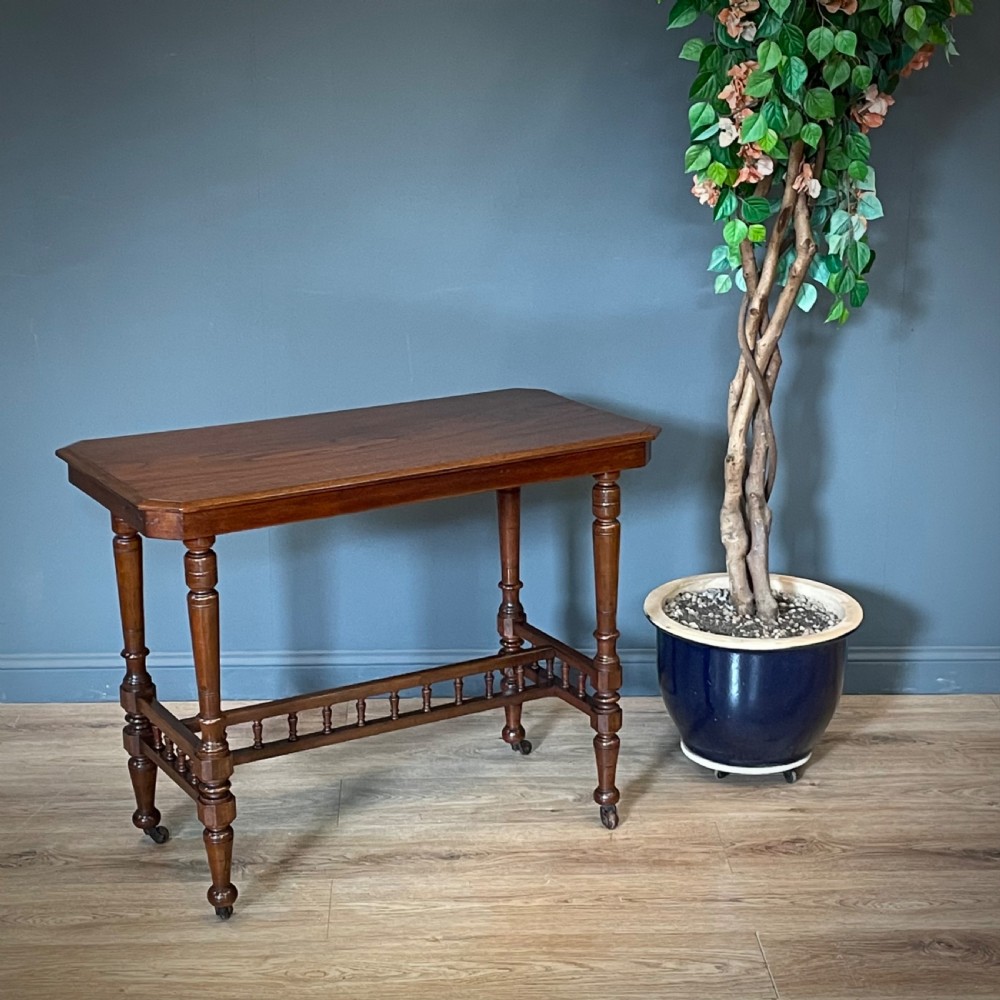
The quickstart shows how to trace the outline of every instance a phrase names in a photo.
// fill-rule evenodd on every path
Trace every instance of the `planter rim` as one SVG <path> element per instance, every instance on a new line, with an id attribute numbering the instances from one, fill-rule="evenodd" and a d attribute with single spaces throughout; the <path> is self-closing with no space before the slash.
<path id="1" fill-rule="evenodd" d="M 716 648 L 747 651 L 787 650 L 821 644 L 843 638 L 857 629 L 863 618 L 862 606 L 850 595 L 832 586 L 803 578 L 779 574 L 771 574 L 772 589 L 783 594 L 804 596 L 825 606 L 842 617 L 837 625 L 821 632 L 798 637 L 774 638 L 744 638 L 706 632 L 688 627 L 667 615 L 663 609 L 667 602 L 682 590 L 695 592 L 716 588 L 729 589 L 728 576 L 724 573 L 709 573 L 680 578 L 666 583 L 649 592 L 644 602 L 644 613 L 654 626 L 678 638 Z"/>

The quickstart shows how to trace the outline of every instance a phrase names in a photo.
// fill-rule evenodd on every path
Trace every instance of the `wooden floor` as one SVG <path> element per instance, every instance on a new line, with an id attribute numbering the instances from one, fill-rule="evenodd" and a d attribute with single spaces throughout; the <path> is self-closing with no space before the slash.
<path id="1" fill-rule="evenodd" d="M 723 782 L 686 761 L 658 700 L 626 700 L 620 771 L 622 826 L 609 834 L 590 798 L 595 779 L 588 721 L 556 700 L 529 704 L 524 717 L 536 752 L 522 759 L 498 740 L 503 715 L 491 713 L 247 766 L 237 772 L 236 881 L 241 893 L 232 921 L 220 922 L 206 902 L 207 866 L 192 802 L 162 777 L 159 804 L 173 838 L 160 848 L 135 831 L 117 706 L 0 706 L 0 994 L 7 1000 L 132 997 L 193 998 L 411 998 L 755 1000 L 965 1000 L 1000 997 L 1000 700 L 993 696 L 958 697 L 848 697 L 800 783 L 733 776 Z"/>

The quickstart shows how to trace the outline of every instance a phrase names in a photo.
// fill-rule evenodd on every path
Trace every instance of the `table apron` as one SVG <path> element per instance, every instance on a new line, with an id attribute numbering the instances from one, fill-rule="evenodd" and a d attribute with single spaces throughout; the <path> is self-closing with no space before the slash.
<path id="1" fill-rule="evenodd" d="M 88 477 L 79 475 L 73 480 L 76 485 L 122 516 L 147 537 L 178 540 L 216 535 L 428 501 L 499 490 L 644 466 L 650 457 L 648 441 L 588 449 L 572 454 L 533 458 L 377 482 L 264 497 L 176 506 L 161 502 L 133 505 L 107 491 Z"/>

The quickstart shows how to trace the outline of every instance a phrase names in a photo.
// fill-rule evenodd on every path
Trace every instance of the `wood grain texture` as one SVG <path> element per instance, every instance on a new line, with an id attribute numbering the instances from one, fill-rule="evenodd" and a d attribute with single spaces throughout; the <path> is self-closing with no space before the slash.
<path id="1" fill-rule="evenodd" d="M 685 761 L 658 699 L 625 699 L 619 768 L 622 826 L 608 832 L 594 816 L 591 736 L 575 711 L 554 701 L 527 704 L 523 724 L 536 749 L 528 758 L 510 752 L 489 713 L 256 764 L 233 778 L 240 805 L 232 870 L 243 892 L 233 921 L 221 922 L 198 903 L 206 882 L 201 826 L 186 796 L 166 782 L 157 801 L 172 840 L 158 848 L 130 825 L 134 801 L 122 763 L 118 706 L 26 706 L 0 705 L 0 995 L 18 998 L 198 995 L 205 990 L 205 966 L 195 955 L 212 954 L 213 996 L 238 1000 L 271 996 L 428 1000 L 450 994 L 475 1000 L 515 996 L 551 1000 L 614 997 L 709 1000 L 1000 1000 L 1000 711 L 992 696 L 906 697 L 846 697 L 813 763 L 795 786 L 776 779 L 732 777 L 723 783 Z M 121 941 L 142 936 L 141 963 L 123 953 Z M 180 717 L 192 714 L 191 704 L 167 706 Z"/>
<path id="2" fill-rule="evenodd" d="M 1000 932 L 959 930 L 912 932 L 871 930 L 861 933 L 825 935 L 761 935 L 761 943 L 782 998 L 793 997 L 797 1000 L 854 1000 L 871 997 L 918 1000 L 968 1000 L 1000 997 Z"/>
<path id="3" fill-rule="evenodd" d="M 148 537 L 183 539 L 399 504 L 645 465 L 659 428 L 587 406 L 543 390 L 511 389 L 446 398 L 235 424 L 79 441 L 56 452 L 68 464 L 70 481 Z"/>

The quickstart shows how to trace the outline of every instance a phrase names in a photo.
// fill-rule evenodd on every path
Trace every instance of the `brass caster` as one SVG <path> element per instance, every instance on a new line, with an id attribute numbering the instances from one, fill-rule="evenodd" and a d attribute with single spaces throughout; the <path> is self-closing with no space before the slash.
<path id="1" fill-rule="evenodd" d="M 156 826 L 143 830 L 144 834 L 152 840 L 155 844 L 160 845 L 166 843 L 169 839 L 169 832 L 167 828 L 162 826 Z"/>
<path id="2" fill-rule="evenodd" d="M 215 909 L 216 914 L 220 919 L 225 920 L 230 919 L 233 913 L 233 906 L 217 906 Z"/>
<path id="3" fill-rule="evenodd" d="M 605 805 L 600 807 L 600 815 L 602 824 L 609 830 L 613 830 L 617 828 L 619 824 L 619 816 L 615 805 Z"/>
<path id="4" fill-rule="evenodd" d="M 518 752 L 525 756 L 529 755 L 532 751 L 533 747 L 531 742 L 525 739 L 511 745 L 511 749 L 515 752 Z"/>

